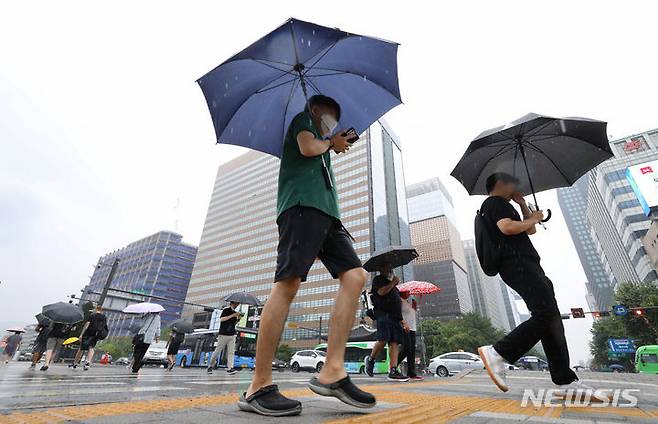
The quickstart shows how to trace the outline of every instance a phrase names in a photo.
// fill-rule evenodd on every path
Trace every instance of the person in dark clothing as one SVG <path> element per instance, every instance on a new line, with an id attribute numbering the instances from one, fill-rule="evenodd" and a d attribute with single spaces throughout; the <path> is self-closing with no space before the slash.
<path id="1" fill-rule="evenodd" d="M 511 175 L 503 173 L 494 173 L 487 179 L 486 186 L 489 196 L 482 204 L 480 211 L 492 232 L 492 237 L 496 237 L 501 244 L 501 259 L 499 271 L 503 281 L 523 298 L 531 314 L 530 318 L 521 324 L 492 346 L 481 346 L 478 350 L 490 377 L 500 390 L 505 391 L 509 389 L 505 373 L 506 368 L 505 363 L 514 363 L 525 354 L 537 343 L 541 341 L 547 357 L 552 381 L 567 391 L 582 389 L 590 390 L 595 397 L 593 389 L 581 383 L 575 373 L 570 367 L 569 354 L 561 317 L 556 300 L 552 281 L 545 275 L 540 263 L 540 258 L 529 237 L 537 231 L 535 227 L 543 218 L 543 213 L 539 211 L 532 212 L 528 207 L 521 193 L 517 191 L 518 180 Z M 523 219 L 510 203 L 512 200 L 519 206 L 523 215 Z"/>
<path id="2" fill-rule="evenodd" d="M 423 380 L 423 377 L 416 375 L 416 365 L 415 361 L 416 357 L 416 301 L 411 299 L 408 291 L 400 291 L 403 321 L 403 349 L 401 354 L 398 359 L 398 367 L 404 359 L 407 358 L 407 375 L 410 380 Z"/>
<path id="3" fill-rule="evenodd" d="M 142 361 L 151 344 L 159 341 L 161 330 L 161 319 L 159 313 L 147 313 L 144 317 L 141 327 L 133 338 L 133 354 L 132 373 L 138 373 L 143 364 Z"/>
<path id="4" fill-rule="evenodd" d="M 40 360 L 43 354 L 47 348 L 47 342 L 49 330 L 49 326 L 45 325 L 39 324 L 35 330 L 38 334 L 33 344 L 32 351 L 32 355 L 30 369 L 35 369 L 36 365 Z"/>
<path id="5" fill-rule="evenodd" d="M 18 331 L 14 331 L 12 335 L 11 335 L 6 338 L 6 345 L 4 351 L 4 361 L 7 365 L 11 359 L 12 359 L 16 352 L 19 348 L 22 340 L 22 332 Z"/>
<path id="6" fill-rule="evenodd" d="M 176 361 L 176 356 L 181 345 L 185 338 L 185 334 L 172 330 L 169 340 L 167 344 L 167 357 L 169 365 L 168 366 L 168 371 L 171 371 L 175 365 Z"/>
<path id="7" fill-rule="evenodd" d="M 401 374 L 397 369 L 398 359 L 398 345 L 403 342 L 403 320 L 400 293 L 396 286 L 399 282 L 398 277 L 392 274 L 391 264 L 383 264 L 378 275 L 372 281 L 371 294 L 373 301 L 377 327 L 377 341 L 373 347 L 371 354 L 365 358 L 365 368 L 368 375 L 373 377 L 375 360 L 387 343 L 389 348 L 390 369 L 387 379 L 398 381 L 407 381 L 408 377 Z"/>
<path id="8" fill-rule="evenodd" d="M 102 314 L 102 305 L 97 305 L 94 312 L 90 315 L 83 328 L 80 343 L 80 347 L 77 352 L 71 367 L 76 369 L 82 358 L 84 351 L 87 351 L 87 358 L 83 367 L 86 372 L 89 368 L 93 359 L 95 347 L 98 341 L 107 335 L 107 320 L 104 314 Z"/>
<path id="9" fill-rule="evenodd" d="M 220 317 L 220 326 L 216 343 L 216 347 L 208 364 L 207 372 L 212 374 L 213 369 L 217 364 L 217 360 L 220 356 L 222 351 L 226 350 L 227 360 L 227 372 L 230 376 L 238 371 L 234 367 L 234 356 L 236 341 L 236 326 L 238 319 L 243 315 L 236 310 L 240 304 L 237 302 L 231 302 L 229 306 L 225 307 L 222 311 Z"/>

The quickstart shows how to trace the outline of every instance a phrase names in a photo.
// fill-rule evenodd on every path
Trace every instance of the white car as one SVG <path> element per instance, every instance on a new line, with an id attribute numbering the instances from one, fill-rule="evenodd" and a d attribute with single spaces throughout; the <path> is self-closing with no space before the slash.
<path id="1" fill-rule="evenodd" d="M 143 359 L 143 364 L 153 364 L 166 366 L 168 364 L 166 352 L 167 350 L 167 344 L 164 340 L 150 345 Z"/>
<path id="2" fill-rule="evenodd" d="M 467 352 L 449 352 L 432 358 L 428 367 L 430 371 L 440 377 L 447 377 L 463 371 L 474 369 L 484 369 L 483 363 L 478 355 Z"/>
<path id="3" fill-rule="evenodd" d="M 316 350 L 303 350 L 295 353 L 290 360 L 290 369 L 294 372 L 298 372 L 301 370 L 306 370 L 319 372 L 324 364 L 326 359 L 326 354 L 324 351 Z"/>

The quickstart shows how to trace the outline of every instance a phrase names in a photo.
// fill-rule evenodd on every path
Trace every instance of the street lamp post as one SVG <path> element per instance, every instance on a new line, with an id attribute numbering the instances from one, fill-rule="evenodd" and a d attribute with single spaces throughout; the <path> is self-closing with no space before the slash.
<path id="1" fill-rule="evenodd" d="M 108 276 L 104 285 L 98 301 L 98 305 L 103 306 L 105 300 L 107 296 L 108 291 L 111 285 L 115 272 L 118 267 L 119 259 L 115 258 L 112 263 Z M 98 266 L 107 265 L 101 262 Z"/>

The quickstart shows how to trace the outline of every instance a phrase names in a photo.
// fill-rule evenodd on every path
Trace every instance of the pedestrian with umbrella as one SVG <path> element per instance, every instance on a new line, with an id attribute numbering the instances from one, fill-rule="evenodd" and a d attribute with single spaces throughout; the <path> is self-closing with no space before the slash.
<path id="1" fill-rule="evenodd" d="M 230 300 L 228 306 L 222 309 L 220 316 L 220 325 L 216 342 L 216 346 L 208 363 L 207 371 L 208 375 L 213 373 L 213 368 L 217 368 L 217 362 L 223 351 L 226 351 L 227 359 L 227 374 L 232 375 L 238 371 L 234 368 L 234 357 L 236 341 L 236 326 L 238 319 L 242 318 L 242 313 L 236 309 L 241 305 L 237 300 Z M 232 298 L 240 298 L 238 295 Z"/>
<path id="2" fill-rule="evenodd" d="M 478 351 L 490 377 L 500 390 L 507 391 L 509 387 L 506 378 L 506 363 L 514 363 L 540 340 L 546 353 L 552 381 L 567 393 L 579 390 L 589 392 L 594 399 L 600 398 L 592 388 L 580 382 L 569 364 L 569 353 L 552 282 L 545 274 L 540 264 L 540 258 L 528 236 L 536 233 L 536 225 L 544 221 L 544 213 L 525 202 L 522 192 L 530 189 L 534 198 L 536 192 L 571 185 L 590 169 L 612 156 L 606 133 L 606 123 L 582 118 L 559 119 L 530 114 L 508 125 L 485 131 L 473 141 L 452 174 L 473 194 L 488 194 L 476 216 L 475 225 L 476 248 L 483 270 L 489 275 L 499 274 L 505 283 L 522 297 L 532 316 L 492 346 L 481 346 Z M 509 202 L 519 205 L 523 218 Z"/>
<path id="3" fill-rule="evenodd" d="M 158 343 L 161 332 L 161 323 L 160 312 L 165 310 L 161 305 L 147 302 L 130 305 L 122 310 L 124 313 L 139 314 L 143 314 L 143 321 L 141 326 L 137 333 L 133 338 L 133 354 L 132 373 L 137 373 L 141 368 L 143 359 L 149 347 L 154 341 Z"/>
<path id="4" fill-rule="evenodd" d="M 109 335 L 109 330 L 106 317 L 102 312 L 102 305 L 98 304 L 95 308 L 94 312 L 89 316 L 85 323 L 81 332 L 80 346 L 79 347 L 71 367 L 75 369 L 81 361 L 84 352 L 87 351 L 87 357 L 83 366 L 83 371 L 87 371 L 91 365 L 95 351 L 95 347 L 98 342 L 103 340 Z"/>
<path id="5" fill-rule="evenodd" d="M 345 154 L 361 133 L 390 109 L 400 103 L 396 60 L 397 44 L 362 36 L 289 18 L 283 25 L 234 56 L 198 80 L 209 107 L 218 142 L 240 145 L 281 157 L 278 182 L 277 223 L 280 236 L 274 286 L 263 309 L 257 343 L 256 368 L 251 385 L 238 401 L 238 406 L 243 410 L 270 416 L 296 415 L 302 411 L 301 402 L 284 397 L 272 382 L 271 363 L 278 345 L 290 305 L 316 258 L 320 259 L 333 277 L 339 279 L 340 283 L 331 318 L 326 362 L 320 374 L 309 382 L 309 388 L 320 395 L 333 396 L 353 406 L 368 408 L 376 404 L 374 396 L 359 389 L 352 383 L 344 368 L 346 342 L 353 322 L 345 317 L 355 317 L 358 298 L 367 278 L 349 234 L 341 223 L 335 180 L 331 164 L 331 154 Z M 347 129 L 336 131 L 340 122 Z"/>
<path id="6" fill-rule="evenodd" d="M 61 302 L 43 306 L 42 313 L 43 317 L 49 321 L 49 326 L 47 334 L 45 363 L 40 369 L 40 371 L 47 371 L 62 345 L 64 341 L 68 336 L 74 324 L 78 323 L 84 319 L 84 315 L 81 309 L 77 306 L 69 303 Z"/>
<path id="7" fill-rule="evenodd" d="M 184 340 L 185 334 L 193 332 L 193 326 L 190 322 L 183 319 L 174 320 L 170 325 L 171 331 L 170 337 L 167 343 L 167 349 L 168 371 L 171 371 L 175 365 L 178 352 L 180 346 Z"/>
<path id="8" fill-rule="evenodd" d="M 5 346 L 3 354 L 4 356 L 4 363 L 8 364 L 13 357 L 20 346 L 22 339 L 22 334 L 25 330 L 23 328 L 16 327 L 5 330 L 13 334 L 9 335 L 5 340 Z"/>
<path id="9" fill-rule="evenodd" d="M 415 364 L 416 344 L 417 316 L 421 316 L 416 299 L 412 300 L 409 296 L 421 297 L 425 295 L 436 293 L 440 291 L 439 287 L 432 283 L 420 281 L 409 281 L 398 286 L 402 302 L 402 306 L 404 338 L 403 343 L 404 349 L 398 361 L 398 367 L 403 359 L 407 358 L 407 376 L 412 380 L 420 380 L 424 379 L 416 374 Z M 425 344 L 422 338 L 422 329 L 421 327 L 422 353 L 423 364 L 425 364 Z"/>

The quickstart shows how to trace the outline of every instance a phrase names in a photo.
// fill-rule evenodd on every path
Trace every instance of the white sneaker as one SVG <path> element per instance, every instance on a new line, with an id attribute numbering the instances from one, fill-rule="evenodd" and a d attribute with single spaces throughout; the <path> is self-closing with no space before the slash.
<path id="1" fill-rule="evenodd" d="M 563 385 L 558 385 L 559 389 L 555 391 L 555 395 L 561 397 L 566 400 L 575 401 L 582 401 L 588 399 L 597 402 L 607 403 L 611 401 L 611 397 L 603 391 L 600 391 L 578 380 L 577 380 L 569 384 Z"/>
<path id="2" fill-rule="evenodd" d="M 489 376 L 498 388 L 503 392 L 507 392 L 509 389 L 506 379 L 506 371 L 507 369 L 505 365 L 506 361 L 503 357 L 499 355 L 491 345 L 478 347 L 478 351 L 479 355 L 483 362 Z"/>

